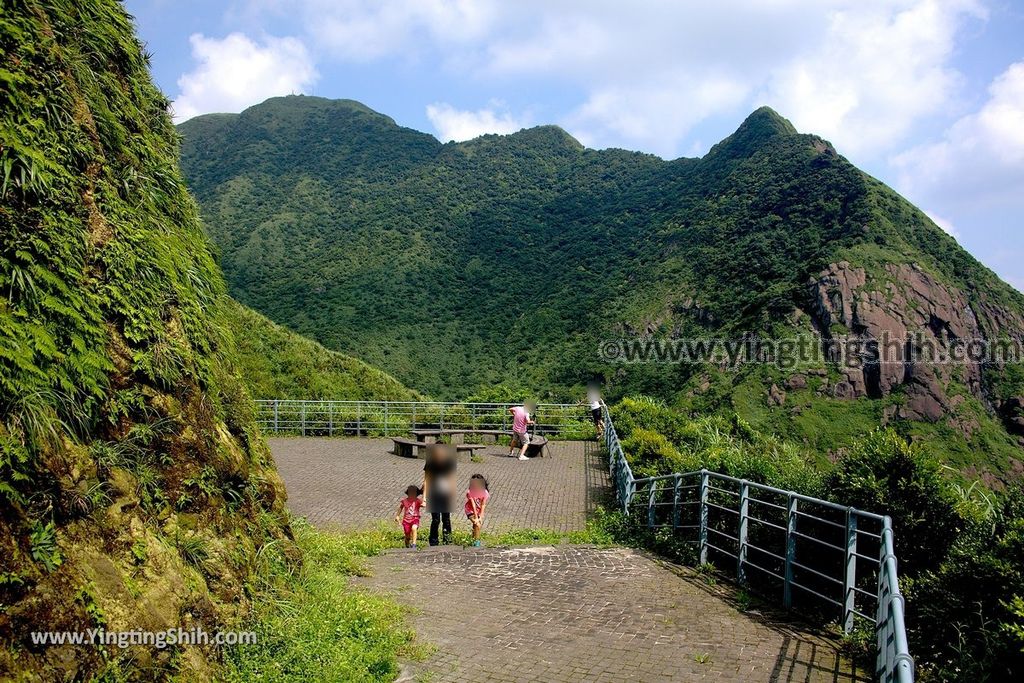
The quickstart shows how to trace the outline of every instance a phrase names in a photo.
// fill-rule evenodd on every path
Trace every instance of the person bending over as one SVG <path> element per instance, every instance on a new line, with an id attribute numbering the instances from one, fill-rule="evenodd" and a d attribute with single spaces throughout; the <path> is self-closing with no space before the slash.
<path id="1" fill-rule="evenodd" d="M 482 474 L 472 474 L 466 496 L 466 501 L 464 510 L 472 526 L 473 547 L 481 547 L 480 537 L 485 510 L 490 497 L 488 482 Z"/>

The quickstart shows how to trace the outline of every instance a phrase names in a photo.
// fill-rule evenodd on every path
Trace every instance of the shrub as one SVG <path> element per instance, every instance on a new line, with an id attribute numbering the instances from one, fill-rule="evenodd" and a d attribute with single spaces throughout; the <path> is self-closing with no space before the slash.
<path id="1" fill-rule="evenodd" d="M 258 553 L 258 568 L 249 586 L 254 595 L 255 611 L 245 629 L 257 633 L 256 644 L 226 647 L 222 680 L 227 682 L 260 681 L 283 683 L 308 680 L 312 671 L 322 680 L 363 682 L 392 681 L 399 674 L 398 656 L 416 657 L 421 653 L 413 644 L 413 634 L 406 622 L 406 611 L 391 598 L 353 587 L 349 577 L 366 573 L 361 559 L 396 545 L 398 536 L 382 529 L 358 534 L 336 535 L 317 531 L 300 519 L 291 524 L 304 555 L 302 563 L 297 565 L 277 542 L 265 545 Z"/>
<path id="2" fill-rule="evenodd" d="M 663 435 L 670 441 L 676 443 L 682 440 L 683 433 L 689 421 L 687 417 L 669 408 L 659 400 L 643 396 L 625 398 L 612 408 L 612 417 L 621 438 L 628 435 L 638 428 L 654 431 Z"/>
<path id="3" fill-rule="evenodd" d="M 656 400 L 645 397 L 626 398 L 613 409 L 613 418 L 625 452 L 636 476 L 641 477 L 705 469 L 811 495 L 817 494 L 821 488 L 821 475 L 814 469 L 796 446 L 759 433 L 736 415 L 729 419 L 717 416 L 692 419 Z"/>
<path id="4" fill-rule="evenodd" d="M 685 471 L 690 462 L 684 461 L 683 457 L 664 435 L 656 431 L 637 427 L 622 442 L 623 450 L 628 456 L 634 476 L 639 477 L 654 476 L 679 471 Z"/>
<path id="5" fill-rule="evenodd" d="M 918 444 L 911 444 L 891 429 L 879 429 L 855 443 L 826 478 L 825 487 L 830 498 L 844 504 L 890 516 L 893 522 L 896 554 L 899 559 L 901 576 L 913 576 L 924 570 L 936 568 L 947 555 L 952 544 L 967 524 L 958 507 L 960 502 L 949 483 L 942 477 L 939 465 L 927 456 Z"/>
<path id="6" fill-rule="evenodd" d="M 948 556 L 938 569 L 926 573 L 907 586 L 911 650 L 922 664 L 922 672 L 940 680 L 988 681 L 1017 679 L 1024 671 L 1024 601 L 1021 596 L 1024 585 L 1024 490 L 1018 487 L 1010 492 L 990 520 L 972 521 L 951 547 Z"/>

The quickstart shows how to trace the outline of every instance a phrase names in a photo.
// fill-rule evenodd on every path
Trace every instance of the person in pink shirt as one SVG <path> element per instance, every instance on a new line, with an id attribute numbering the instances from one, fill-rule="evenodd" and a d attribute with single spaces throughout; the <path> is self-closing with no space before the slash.
<path id="1" fill-rule="evenodd" d="M 399 506 L 394 520 L 401 524 L 405 537 L 405 543 L 406 547 L 417 548 L 417 532 L 420 524 L 423 502 L 420 498 L 421 491 L 416 485 L 410 485 L 406 490 L 406 496 L 400 500 Z"/>
<path id="2" fill-rule="evenodd" d="M 473 547 L 481 547 L 480 537 L 485 510 L 490 496 L 489 491 L 489 485 L 485 477 L 481 474 L 472 474 L 466 495 L 465 512 L 472 526 Z"/>
<path id="3" fill-rule="evenodd" d="M 513 416 L 513 423 L 512 427 L 513 435 L 510 444 L 510 449 L 509 456 L 512 457 L 516 447 L 520 447 L 519 460 L 527 460 L 526 451 L 530 441 L 530 436 L 528 432 L 528 426 L 536 423 L 531 418 L 531 411 L 535 408 L 535 404 L 531 402 L 527 402 L 522 406 L 514 406 L 508 409 Z"/>

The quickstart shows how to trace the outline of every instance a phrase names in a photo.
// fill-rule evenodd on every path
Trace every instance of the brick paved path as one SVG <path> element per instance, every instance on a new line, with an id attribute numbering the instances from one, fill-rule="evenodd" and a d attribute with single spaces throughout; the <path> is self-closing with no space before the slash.
<path id="1" fill-rule="evenodd" d="M 375 588 L 394 591 L 397 600 L 416 609 L 411 617 L 419 639 L 439 648 L 427 662 L 409 665 L 402 680 L 455 681 L 619 682 L 701 681 L 749 682 L 799 681 L 803 682 L 868 680 L 853 676 L 837 655 L 834 644 L 816 635 L 798 632 L 763 615 L 741 613 L 689 569 L 670 569 L 633 550 L 572 546 L 470 549 L 449 547 L 416 551 L 394 551 L 372 560 L 373 576 L 360 581 Z"/>
<path id="2" fill-rule="evenodd" d="M 852 675 L 831 641 L 799 629 L 784 614 L 739 612 L 727 587 L 712 588 L 691 570 L 666 566 L 634 550 L 563 546 L 510 549 L 449 547 L 392 552 L 371 560 L 372 577 L 358 580 L 367 587 L 393 592 L 399 601 L 412 607 L 411 618 L 419 640 L 439 648 L 427 662 L 411 665 L 404 680 L 573 682 L 758 681 L 842 682 L 868 679 Z M 355 528 L 389 518 L 403 489 L 421 478 L 422 462 L 387 454 L 391 440 L 355 439 L 275 438 L 269 441 L 287 487 L 291 510 L 320 526 Z M 488 448 L 481 463 L 459 463 L 460 487 L 474 471 L 484 473 L 493 485 L 488 528 L 533 528 L 566 531 L 583 528 L 588 511 L 607 495 L 607 472 L 593 443 L 555 442 L 551 457 L 523 462 L 502 457 L 505 447 Z"/>
<path id="3" fill-rule="evenodd" d="M 406 487 L 422 480 L 423 460 L 399 457 L 388 453 L 392 444 L 391 439 L 327 438 L 270 438 L 269 442 L 279 469 L 285 481 L 291 510 L 319 526 L 355 528 L 390 519 Z M 607 471 L 593 442 L 551 442 L 550 457 L 521 461 L 506 457 L 507 447 L 491 446 L 482 453 L 482 463 L 460 462 L 457 475 L 460 499 L 472 473 L 483 473 L 490 482 L 492 495 L 485 528 L 489 530 L 524 528 L 569 531 L 583 529 L 587 512 L 607 494 Z"/>

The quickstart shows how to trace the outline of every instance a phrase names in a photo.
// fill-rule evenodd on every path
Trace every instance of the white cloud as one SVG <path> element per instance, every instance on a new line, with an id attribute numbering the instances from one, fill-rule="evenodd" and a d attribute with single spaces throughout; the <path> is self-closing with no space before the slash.
<path id="1" fill-rule="evenodd" d="M 947 115 L 960 93 L 962 77 L 951 65 L 958 36 L 969 22 L 987 17 L 981 0 L 723 0 L 713 3 L 643 0 L 631 3 L 587 0 L 389 0 L 248 0 L 256 6 L 299 16 L 313 46 L 336 59 L 358 63 L 386 59 L 422 62 L 496 93 L 530 90 L 531 86 L 562 87 L 569 101 L 559 121 L 589 145 L 639 148 L 671 156 L 690 148 L 689 133 L 697 125 L 721 115 L 736 119 L 763 102 L 772 105 L 802 129 L 826 136 L 860 162 L 888 154 L 924 120 Z"/>
<path id="2" fill-rule="evenodd" d="M 810 44 L 793 59 L 773 70 L 766 89 L 766 100 L 789 116 L 798 128 L 814 132 L 834 141 L 845 153 L 870 155 L 888 149 L 906 136 L 916 121 L 938 113 L 956 96 L 962 77 L 948 64 L 954 52 L 956 36 L 966 18 L 984 18 L 985 10 L 974 0 L 911 0 L 891 2 L 834 3 L 820 29 L 820 40 Z"/>
<path id="3" fill-rule="evenodd" d="M 947 130 L 940 141 L 916 147 L 893 157 L 891 163 L 898 172 L 898 187 L 913 199 L 946 206 L 972 204 L 977 205 L 1010 204 L 1024 210 L 1024 91 L 1024 61 L 1011 65 L 989 85 L 987 100 L 977 111 L 958 120 Z"/>
<path id="4" fill-rule="evenodd" d="M 272 7 L 278 12 L 294 13 L 297 7 L 304 17 L 306 29 L 317 45 L 325 52 L 349 61 L 362 62 L 395 55 L 411 56 L 422 48 L 443 45 L 468 45 L 484 39 L 496 26 L 500 4 L 494 0 L 372 0 L 304 0 L 298 3 L 293 0 L 260 0 L 258 4 Z"/>
<path id="5" fill-rule="evenodd" d="M 218 112 L 236 112 L 273 96 L 304 92 L 317 80 L 317 73 L 311 58 L 303 43 L 295 37 L 266 37 L 260 44 L 241 33 L 232 33 L 222 39 L 210 38 L 197 33 L 190 37 L 195 68 L 178 79 L 180 93 L 173 103 L 175 118 L 179 122 L 203 113 Z"/>
<path id="6" fill-rule="evenodd" d="M 749 92 L 748 84 L 725 77 L 718 79 L 710 77 L 692 79 L 686 74 L 665 75 L 654 81 L 597 88 L 563 123 L 587 146 L 600 146 L 611 139 L 629 141 L 645 150 L 668 157 L 677 156 L 679 142 L 684 139 L 691 128 L 705 118 L 719 111 L 731 109 L 742 103 Z"/>
<path id="7" fill-rule="evenodd" d="M 439 139 L 444 142 L 468 140 L 489 133 L 506 134 L 514 132 L 530 125 L 528 116 L 517 117 L 507 112 L 498 111 L 504 106 L 501 102 L 491 102 L 489 107 L 474 111 L 460 110 L 446 103 L 437 103 L 426 106 L 427 116 L 437 131 Z"/>

